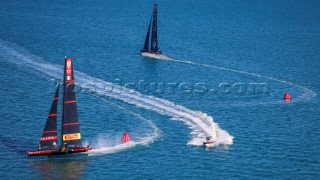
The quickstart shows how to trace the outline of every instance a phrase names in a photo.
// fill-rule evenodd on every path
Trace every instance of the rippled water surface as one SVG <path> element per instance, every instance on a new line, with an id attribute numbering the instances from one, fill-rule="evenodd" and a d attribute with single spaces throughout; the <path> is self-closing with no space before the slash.
<path id="1" fill-rule="evenodd" d="M 124 1 L 103 1 L 97 0 L 88 2 L 68 1 L 12 1 L 2 0 L 0 8 L 0 93 L 1 97 L 0 104 L 0 161 L 1 177 L 14 179 L 65 178 L 77 179 L 100 178 L 106 179 L 133 178 L 182 178 L 205 179 L 233 177 L 238 178 L 256 178 L 260 177 L 283 178 L 316 178 L 320 176 L 319 132 L 320 102 L 319 98 L 320 60 L 320 18 L 318 1 L 227 1 L 174 1 L 164 0 L 158 1 L 159 46 L 164 55 L 153 58 L 141 56 L 139 52 L 143 45 L 152 8 L 153 2 L 144 0 Z M 94 149 L 86 158 L 28 158 L 25 153 L 36 149 L 52 99 L 57 80 L 61 80 L 64 55 L 74 58 L 75 79 L 78 86 L 77 100 L 83 144 L 91 143 Z M 201 145 L 206 135 L 213 136 L 217 141 L 217 146 L 206 150 Z M 126 130 L 131 136 L 133 142 L 121 144 L 121 137 Z M 282 102 L 283 95 L 287 91 L 291 94 L 292 102 Z"/>

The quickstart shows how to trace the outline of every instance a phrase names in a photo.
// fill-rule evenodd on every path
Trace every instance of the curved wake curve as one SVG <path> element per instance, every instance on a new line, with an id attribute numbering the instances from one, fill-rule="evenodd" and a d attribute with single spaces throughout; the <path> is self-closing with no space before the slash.
<path id="1" fill-rule="evenodd" d="M 132 141 L 115 145 L 107 146 L 108 142 L 106 141 L 104 137 L 100 137 L 96 138 L 97 140 L 94 145 L 95 148 L 91 151 L 89 152 L 89 156 L 95 156 L 100 155 L 113 153 L 134 147 L 138 145 L 147 145 L 153 142 L 153 140 L 160 136 L 160 131 L 156 125 L 151 121 L 141 116 L 141 115 L 127 109 L 113 102 L 107 101 L 105 99 L 101 99 L 119 108 L 131 114 L 132 115 L 137 117 L 145 121 L 154 131 L 148 134 L 148 136 L 144 137 L 141 138 L 135 141 L 131 140 Z"/>
<path id="2" fill-rule="evenodd" d="M 307 101 L 312 99 L 312 98 L 316 97 L 317 94 L 313 91 L 307 88 L 297 84 L 276 78 L 272 77 L 265 76 L 259 75 L 261 74 L 254 73 L 238 70 L 233 69 L 225 67 L 210 65 L 201 63 L 197 63 L 189 60 L 180 60 L 171 58 L 164 55 L 156 55 L 150 54 L 146 56 L 149 57 L 158 59 L 175 62 L 189 64 L 191 64 L 206 67 L 217 69 L 225 71 L 228 71 L 241 74 L 257 77 L 275 81 L 281 83 L 296 87 L 301 89 L 305 92 L 300 96 L 291 101 L 291 103 L 303 101 Z M 277 101 L 273 102 L 268 102 L 268 104 L 279 103 L 283 103 L 283 101 Z M 244 103 L 241 103 L 241 105 L 244 105 Z"/>
<path id="3" fill-rule="evenodd" d="M 214 123 L 213 118 L 202 112 L 191 110 L 164 99 L 158 98 L 157 97 L 144 95 L 134 90 L 122 87 L 88 75 L 82 72 L 75 71 L 77 84 L 87 89 L 88 90 L 103 96 L 114 98 L 135 106 L 159 113 L 163 115 L 170 116 L 172 120 L 177 120 L 186 124 L 191 130 L 192 139 L 187 143 L 191 145 L 202 145 L 205 136 L 212 136 L 216 141 L 217 146 L 221 144 L 228 145 L 233 143 L 233 137 L 227 132 L 221 129 L 218 124 Z M 52 64 L 45 62 L 40 58 L 27 52 L 27 51 L 20 48 L 15 45 L 1 41 L 0 42 L 0 54 L 1 58 L 11 63 L 38 71 L 51 77 L 58 79 L 62 76 L 62 72 L 63 66 Z M 115 150 L 123 148 L 121 147 L 115 147 Z"/>

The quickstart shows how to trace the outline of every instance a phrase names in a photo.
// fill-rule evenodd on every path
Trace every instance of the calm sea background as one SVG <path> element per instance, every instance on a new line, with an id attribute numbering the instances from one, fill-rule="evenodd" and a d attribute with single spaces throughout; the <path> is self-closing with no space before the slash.
<path id="1" fill-rule="evenodd" d="M 25 1 L 1 0 L 0 5 L 0 137 L 0 176 L 5 179 L 48 179 L 69 178 L 81 179 L 98 178 L 105 179 L 176 178 L 191 179 L 246 178 L 285 178 L 314 179 L 319 178 L 320 160 L 320 118 L 320 29 L 320 2 L 316 0 L 305 1 L 289 0 L 236 1 L 204 0 L 158 0 L 158 23 L 159 45 L 167 60 L 142 57 L 139 52 L 143 45 L 154 1 L 145 0 L 41 1 Z M 81 91 L 77 95 L 79 117 L 84 145 L 90 142 L 97 151 L 85 158 L 73 159 L 28 158 L 25 153 L 36 149 L 51 103 L 57 78 L 63 75 L 57 71 L 63 64 L 65 55 L 74 58 L 75 77 L 76 81 L 91 84 L 109 82 L 140 91 L 142 95 L 134 101 L 120 99 L 115 96 L 107 96 L 102 93 Z M 182 112 L 181 107 L 211 116 L 220 127 L 234 137 L 232 144 L 207 149 L 190 143 L 196 136 L 201 134 L 201 130 L 183 122 L 185 114 L 178 118 L 165 109 L 157 110 L 163 99 L 176 103 L 170 105 L 176 114 Z M 194 89 L 190 91 L 178 86 L 183 83 L 194 87 L 196 83 L 205 83 L 212 91 L 196 93 Z M 240 94 L 233 85 L 239 83 L 243 88 L 255 84 L 263 84 L 267 89 L 253 93 L 249 89 Z M 129 146 L 121 146 L 121 136 L 127 130 L 134 142 Z M 286 90 L 292 95 L 292 102 L 288 103 L 281 101 Z M 159 92 L 150 86 L 155 83 L 164 84 L 164 92 Z M 136 85 L 140 80 L 147 84 L 147 90 Z M 154 103 L 143 108 L 137 104 L 147 104 L 148 98 Z M 167 85 L 178 84 L 173 92 Z"/>

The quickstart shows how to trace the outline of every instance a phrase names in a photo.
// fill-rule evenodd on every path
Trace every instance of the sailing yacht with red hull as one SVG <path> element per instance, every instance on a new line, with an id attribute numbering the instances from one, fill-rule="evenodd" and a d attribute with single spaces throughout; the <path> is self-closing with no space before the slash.
<path id="1" fill-rule="evenodd" d="M 27 152 L 27 156 L 47 156 L 64 155 L 78 153 L 83 153 L 87 152 L 93 148 L 89 147 L 82 147 L 80 129 L 78 117 L 77 104 L 76 97 L 74 89 L 75 88 L 74 81 L 73 64 L 71 58 L 65 58 L 63 92 L 62 118 L 61 133 L 61 146 L 58 146 L 57 125 L 57 112 L 59 89 L 59 85 L 57 86 L 50 110 L 47 119 L 40 141 L 38 145 L 38 150 L 34 151 Z"/>

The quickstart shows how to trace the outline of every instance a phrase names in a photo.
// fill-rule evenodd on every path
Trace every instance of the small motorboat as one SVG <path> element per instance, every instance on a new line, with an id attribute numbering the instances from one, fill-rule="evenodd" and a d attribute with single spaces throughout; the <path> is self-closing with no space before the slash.
<path id="1" fill-rule="evenodd" d="M 207 147 L 213 147 L 214 146 L 216 141 L 215 142 L 211 136 L 207 136 L 209 137 L 206 137 L 206 141 L 204 142 L 203 143 L 204 146 Z"/>

